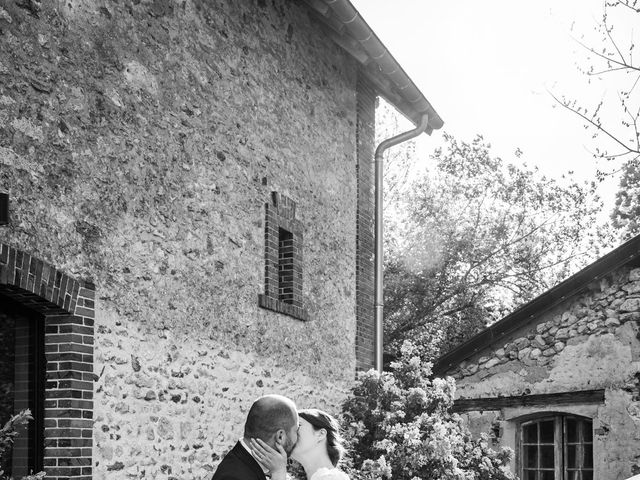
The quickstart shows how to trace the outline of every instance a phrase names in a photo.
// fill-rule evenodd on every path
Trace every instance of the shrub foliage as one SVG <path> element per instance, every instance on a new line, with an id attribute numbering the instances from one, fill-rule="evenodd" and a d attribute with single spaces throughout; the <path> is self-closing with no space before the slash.
<path id="1" fill-rule="evenodd" d="M 451 412 L 456 385 L 452 378 L 431 380 L 431 364 L 421 362 L 416 346 L 407 341 L 402 345 L 400 358 L 391 364 L 391 371 L 380 374 L 374 370 L 361 374 L 350 395 L 343 405 L 342 420 L 350 450 L 350 459 L 345 468 L 353 480 L 379 480 L 384 479 L 405 480 L 511 480 L 515 478 L 508 470 L 507 465 L 512 456 L 512 450 L 504 448 L 498 451 L 491 448 L 489 436 L 484 434 L 479 438 L 473 438 L 460 416 Z"/>

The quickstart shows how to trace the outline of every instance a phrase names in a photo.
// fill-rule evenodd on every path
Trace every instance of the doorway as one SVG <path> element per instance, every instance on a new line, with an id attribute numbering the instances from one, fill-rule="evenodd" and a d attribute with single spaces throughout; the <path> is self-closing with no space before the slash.
<path id="1" fill-rule="evenodd" d="M 17 428 L 17 433 L 12 446 L 0 458 L 0 470 L 10 477 L 19 478 L 33 472 L 41 471 L 43 467 L 44 399 L 44 392 L 46 377 L 46 364 L 44 348 L 44 316 L 24 306 L 0 292 L 0 425 L 3 426 L 14 415 L 28 408 L 33 418 L 28 424 Z"/>

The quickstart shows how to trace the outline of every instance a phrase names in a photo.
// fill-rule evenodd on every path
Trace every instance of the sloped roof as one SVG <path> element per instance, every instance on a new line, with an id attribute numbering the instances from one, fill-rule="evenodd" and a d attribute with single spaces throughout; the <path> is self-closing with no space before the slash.
<path id="1" fill-rule="evenodd" d="M 417 125 L 424 114 L 429 115 L 427 134 L 442 127 L 444 123 L 433 107 L 368 25 L 349 0 L 303 0 L 313 15 L 325 28 L 328 36 L 362 65 L 362 70 L 382 96 Z"/>
<path id="2" fill-rule="evenodd" d="M 434 375 L 441 375 L 464 360 L 504 339 L 510 334 L 533 321 L 543 313 L 572 297 L 584 292 L 590 283 L 603 277 L 615 270 L 625 265 L 640 266 L 640 234 L 597 260 L 567 279 L 519 308 L 499 321 L 485 329 L 459 346 L 443 355 L 434 362 L 433 369 Z"/>

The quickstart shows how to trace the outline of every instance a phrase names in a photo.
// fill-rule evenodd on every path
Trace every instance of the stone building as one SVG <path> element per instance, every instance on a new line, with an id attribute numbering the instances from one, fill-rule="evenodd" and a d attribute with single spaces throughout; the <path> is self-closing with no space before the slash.
<path id="1" fill-rule="evenodd" d="M 0 376 L 0 421 L 5 421 L 13 408 L 30 407 L 35 418 L 4 465 L 18 475 L 28 468 L 45 469 L 49 479 L 128 478 L 195 479 L 208 477 L 222 454 L 239 438 L 247 408 L 255 397 L 271 391 L 289 395 L 300 405 L 334 410 L 353 381 L 356 370 L 373 364 L 373 180 L 374 112 L 376 97 L 382 95 L 413 121 L 428 113 L 429 131 L 443 124 L 438 115 L 361 19 L 344 16 L 355 11 L 347 0 L 207 0 L 0 0 Z"/>
<path id="2" fill-rule="evenodd" d="M 634 238 L 475 336 L 467 342 L 438 359 L 434 366 L 435 375 L 451 375 L 457 379 L 455 409 L 464 415 L 473 433 L 488 432 L 495 446 L 510 446 L 516 454 L 511 467 L 523 479 L 546 479 L 621 480 L 640 472 L 640 236 Z"/>

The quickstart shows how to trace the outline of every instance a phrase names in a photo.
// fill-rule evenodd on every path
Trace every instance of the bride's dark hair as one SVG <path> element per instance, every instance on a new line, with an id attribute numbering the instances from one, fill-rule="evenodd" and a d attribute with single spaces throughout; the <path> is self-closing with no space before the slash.
<path id="1" fill-rule="evenodd" d="M 340 427 L 338 421 L 330 415 L 318 409 L 305 409 L 298 412 L 300 417 L 310 423 L 315 430 L 323 429 L 326 431 L 327 445 L 327 452 L 330 460 L 334 466 L 337 466 L 344 453 L 343 441 L 340 434 Z"/>

